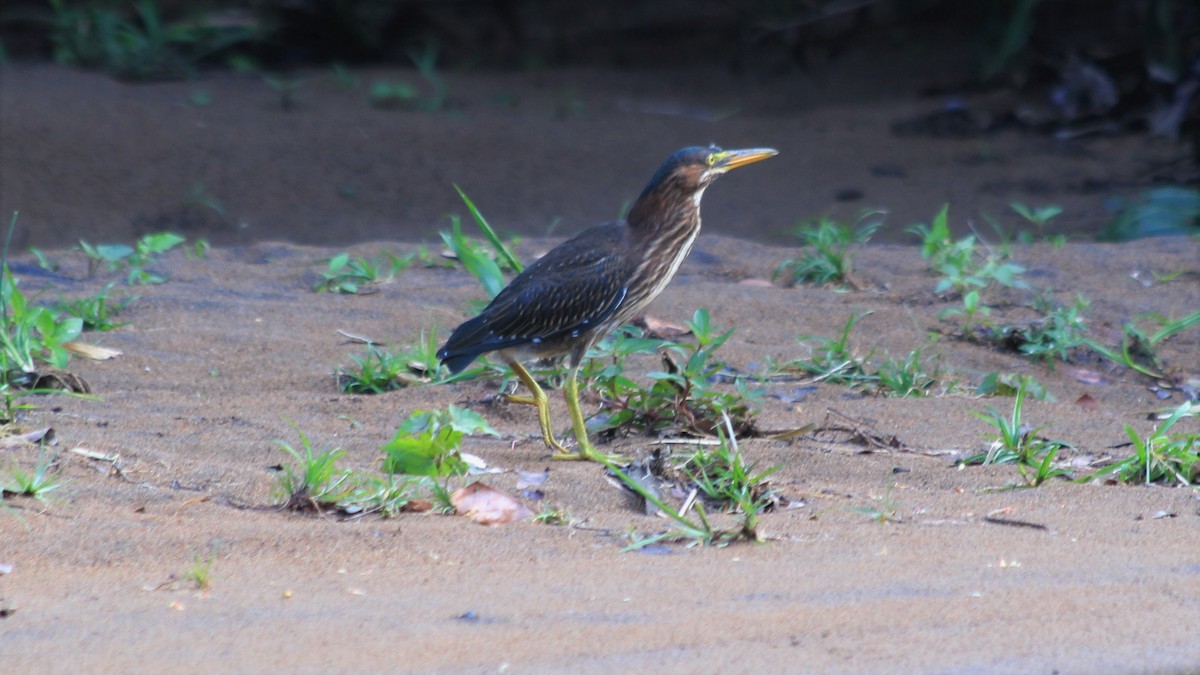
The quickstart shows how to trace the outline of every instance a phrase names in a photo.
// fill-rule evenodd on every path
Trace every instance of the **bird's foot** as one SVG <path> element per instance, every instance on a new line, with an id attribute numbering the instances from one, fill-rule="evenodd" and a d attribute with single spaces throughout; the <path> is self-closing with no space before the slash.
<path id="1" fill-rule="evenodd" d="M 588 446 L 580 448 L 574 452 L 561 451 L 553 455 L 552 459 L 556 460 L 573 461 L 592 461 L 612 467 L 611 466 L 627 464 L 631 459 L 618 454 L 607 454 L 599 452 L 594 447 Z"/>

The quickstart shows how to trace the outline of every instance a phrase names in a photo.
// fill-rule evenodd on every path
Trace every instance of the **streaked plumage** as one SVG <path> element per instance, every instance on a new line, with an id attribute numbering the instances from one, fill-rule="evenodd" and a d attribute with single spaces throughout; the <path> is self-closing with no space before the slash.
<path id="1" fill-rule="evenodd" d="M 577 402 L 575 376 L 579 364 L 589 347 L 635 316 L 663 290 L 689 252 L 700 227 L 699 203 L 704 190 L 716 177 L 729 170 L 777 154 L 771 149 L 723 151 L 715 147 L 687 147 L 668 158 L 633 204 L 625 221 L 598 225 L 557 246 L 514 278 L 479 315 L 459 325 L 437 355 L 453 373 L 462 371 L 479 355 L 497 350 L 532 392 L 531 402 L 538 404 L 544 439 L 565 458 L 600 458 L 588 441 Z M 551 434 L 545 395 L 519 363 L 522 359 L 569 355 L 570 367 L 564 391 L 580 450 L 577 454 L 566 453 Z"/>

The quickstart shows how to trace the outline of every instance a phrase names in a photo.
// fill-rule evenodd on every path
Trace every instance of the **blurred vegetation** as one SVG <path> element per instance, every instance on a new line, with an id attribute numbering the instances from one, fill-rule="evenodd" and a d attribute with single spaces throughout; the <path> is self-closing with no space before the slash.
<path id="1" fill-rule="evenodd" d="M 821 77 L 820 66 L 852 53 L 883 63 L 899 53 L 929 61 L 928 73 L 917 86 L 938 109 L 916 119 L 896 122 L 895 133 L 974 135 L 1014 126 L 1063 139 L 1130 132 L 1193 140 L 1192 165 L 1200 165 L 1200 0 L 745 0 L 600 0 L 586 3 L 546 0 L 6 0 L 0 6 L 0 66 L 19 60 L 46 60 L 103 71 L 123 80 L 179 79 L 213 67 L 258 74 L 279 93 L 281 109 L 289 109 L 301 81 L 289 75 L 295 68 L 321 66 L 390 65 L 415 68 L 422 77 L 418 85 L 379 79 L 371 84 L 370 104 L 382 108 L 439 111 L 447 106 L 446 72 L 476 67 L 529 69 L 584 64 L 605 67 L 720 65 L 758 77 Z M 1110 238 L 1194 227 L 1193 195 L 1152 194 L 1140 203 L 1123 206 Z M 1005 93 L 1004 101 L 986 110 L 968 109 L 962 97 L 983 91 Z M 1200 176 L 1176 173 L 1158 181 L 1196 185 Z"/>
<path id="2" fill-rule="evenodd" d="M 64 63 L 103 68 L 125 78 L 178 77 L 201 65 L 220 65 L 233 54 L 251 57 L 273 67 L 338 62 L 409 63 L 409 54 L 436 43 L 447 63 L 530 67 L 598 60 L 615 66 L 650 62 L 693 63 L 698 59 L 724 61 L 735 67 L 804 68 L 817 51 L 825 58 L 846 51 L 863 35 L 883 36 L 901 48 L 937 48 L 919 43 L 928 35 L 966 35 L 971 42 L 980 79 L 1019 74 L 1075 52 L 1094 60 L 1131 57 L 1158 78 L 1182 78 L 1196 60 L 1200 5 L 1193 0 L 833 0 L 752 0 L 736 3 L 719 0 L 601 0 L 587 4 L 551 0 L 107 0 L 6 0 L 0 11 L 0 40 L 9 59 L 51 58 Z"/>

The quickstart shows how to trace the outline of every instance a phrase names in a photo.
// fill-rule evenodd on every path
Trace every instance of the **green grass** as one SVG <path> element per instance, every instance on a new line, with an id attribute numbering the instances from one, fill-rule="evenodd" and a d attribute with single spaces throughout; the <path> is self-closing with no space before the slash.
<path id="1" fill-rule="evenodd" d="M 117 4 L 101 2 L 73 2 L 69 0 L 49 0 L 53 15 L 50 34 L 56 61 L 77 66 L 101 68 L 122 79 L 141 80 L 179 79 L 192 73 L 201 61 L 233 46 L 257 39 L 256 29 L 240 26 L 214 26 L 201 21 L 166 22 L 161 15 L 156 0 L 142 0 L 131 3 L 132 15 Z"/>
<path id="2" fill-rule="evenodd" d="M 745 463 L 732 430 L 731 420 L 726 416 L 723 420 L 723 431 L 719 430 L 720 447 L 712 452 L 697 452 L 683 460 L 698 490 L 725 503 L 738 514 L 737 526 L 733 528 L 718 528 L 712 522 L 702 500 L 694 500 L 695 518 L 667 503 L 625 472 L 606 460 L 602 460 L 610 472 L 627 487 L 665 514 L 672 524 L 669 530 L 633 541 L 625 550 L 635 550 L 661 542 L 684 542 L 689 546 L 724 546 L 737 541 L 763 541 L 758 528 L 761 516 L 771 502 L 773 492 L 766 484 L 766 478 L 778 470 L 779 466 L 757 473 Z"/>
<path id="3" fill-rule="evenodd" d="M 351 472 L 338 467 L 337 463 L 347 452 L 339 447 L 314 450 L 308 436 L 296 429 L 300 442 L 298 448 L 280 439 L 277 443 L 296 463 L 283 465 L 275 484 L 273 492 L 284 510 L 321 512 L 336 509 L 341 501 L 351 493 L 353 482 Z"/>
<path id="4" fill-rule="evenodd" d="M 964 459 L 963 464 L 990 464 L 1015 463 L 1027 486 L 1035 487 L 1054 477 L 1065 476 L 1067 472 L 1056 465 L 1057 455 L 1067 444 L 1061 441 L 1046 439 L 1038 434 L 1046 426 L 1030 427 L 1024 419 L 1024 402 L 1028 393 L 1023 382 L 1016 394 L 1012 412 L 1006 416 L 989 407 L 984 413 L 974 413 L 994 428 L 997 432 L 989 437 L 992 441 L 987 451 Z"/>
<path id="5" fill-rule="evenodd" d="M 61 299 L 49 308 L 58 314 L 60 320 L 67 317 L 73 317 L 81 320 L 83 330 L 104 332 L 114 330 L 127 324 L 115 321 L 116 316 L 133 302 L 137 300 L 139 296 L 129 296 L 117 302 L 110 302 L 109 294 L 114 286 L 111 282 L 96 294 L 74 300 Z"/>
<path id="6" fill-rule="evenodd" d="M 389 281 L 412 263 L 415 255 L 400 256 L 382 250 L 379 255 L 373 259 L 363 258 L 351 258 L 346 251 L 333 256 L 326 261 L 327 268 L 320 273 L 321 278 L 314 286 L 314 291 L 347 294 L 358 294 L 376 291 L 376 285 Z"/>
<path id="7" fill-rule="evenodd" d="M 409 55 L 423 82 L 422 86 L 399 80 L 377 80 L 371 83 L 368 94 L 368 101 L 371 106 L 377 109 L 419 111 L 431 113 L 445 111 L 449 98 L 449 88 L 447 80 L 437 68 L 438 50 L 436 43 L 428 41 L 420 51 L 411 51 Z"/>
<path id="8" fill-rule="evenodd" d="M 214 541 L 209 554 L 205 556 L 199 552 L 193 553 L 193 565 L 180 576 L 183 580 L 192 583 L 196 590 L 206 591 L 211 589 L 213 580 L 212 571 L 218 556 L 218 550 L 219 542 Z"/>
<path id="9" fill-rule="evenodd" d="M 460 455 L 460 448 L 464 437 L 477 433 L 500 436 L 481 415 L 471 410 L 452 405 L 445 410 L 416 410 L 398 428 L 392 440 L 382 446 L 383 460 L 382 469 L 385 474 L 398 474 L 437 477 L 462 474 L 467 471 L 467 465 Z"/>
<path id="10" fill-rule="evenodd" d="M 1178 319 L 1169 319 L 1157 313 L 1147 313 L 1140 316 L 1138 320 L 1125 323 L 1122 327 L 1122 344 L 1114 350 L 1090 339 L 1083 340 L 1089 347 L 1113 361 L 1144 375 L 1158 379 L 1165 377 L 1163 364 L 1156 350 L 1160 344 L 1180 332 L 1200 323 L 1200 310 Z M 1149 332 L 1139 326 L 1137 321 L 1152 320 L 1159 325 L 1158 331 Z"/>
<path id="11" fill-rule="evenodd" d="M 807 249 L 802 255 L 784 260 L 775 269 L 771 279 L 787 286 L 803 283 L 857 288 L 858 284 L 853 277 L 853 257 L 850 251 L 852 246 L 865 243 L 882 224 L 882 211 L 874 211 L 863 215 L 855 225 L 834 220 L 827 216 L 805 223 L 798 227 L 796 233 L 802 240 Z M 863 223 L 871 218 L 880 218 L 873 222 Z"/>
<path id="12" fill-rule="evenodd" d="M 436 325 L 431 331 L 422 331 L 417 345 L 399 352 L 393 352 L 379 345 L 367 344 L 365 353 L 350 356 L 354 366 L 337 369 L 334 375 L 341 393 L 356 394 L 379 394 L 410 386 L 441 382 L 447 373 L 437 356 L 438 342 Z"/>
<path id="13" fill-rule="evenodd" d="M 836 337 L 802 336 L 797 340 L 810 351 L 808 358 L 789 361 L 779 364 L 769 363 L 769 371 L 776 373 L 802 373 L 817 381 L 821 381 L 849 386 L 858 389 L 870 390 L 876 386 L 878 377 L 868 372 L 869 353 L 866 357 L 858 356 L 850 345 L 850 337 L 853 330 L 860 321 L 874 312 L 868 311 L 851 313 Z"/>
<path id="14" fill-rule="evenodd" d="M 76 317 L 59 318 L 51 309 L 33 304 L 20 290 L 20 280 L 13 275 L 7 263 L 10 240 L 19 216 L 14 212 L 0 256 L 0 394 L 3 404 L 0 422 L 12 422 L 19 411 L 28 407 L 17 403 L 19 399 L 33 394 L 52 393 L 58 390 L 37 388 L 39 365 L 43 363 L 57 370 L 66 370 L 71 355 L 62 344 L 79 338 L 83 327 L 83 321 Z"/>
<path id="15" fill-rule="evenodd" d="M 921 238 L 922 255 L 928 262 L 930 270 L 940 277 L 934 288 L 934 293 L 964 296 L 973 290 L 981 294 L 996 286 L 1015 288 L 1027 288 L 1027 283 L 1023 279 L 1024 268 L 1007 260 L 1004 252 L 994 250 L 982 244 L 972 235 L 957 239 L 952 237 L 948 220 L 948 205 L 944 205 L 929 224 L 918 224 L 907 230 Z"/>
<path id="16" fill-rule="evenodd" d="M 1133 450 L 1131 454 L 1114 462 L 1084 479 L 1089 480 L 1111 477 L 1126 483 L 1163 483 L 1187 486 L 1195 485 L 1200 477 L 1200 433 L 1171 433 L 1172 428 L 1185 416 L 1193 416 L 1200 412 L 1200 404 L 1185 402 L 1173 410 L 1169 416 L 1143 437 L 1131 424 L 1123 425 Z"/>
<path id="17" fill-rule="evenodd" d="M 88 277 L 94 276 L 101 268 L 111 272 L 120 271 L 126 272 L 126 284 L 131 285 L 148 285 L 165 283 L 167 276 L 148 268 L 157 261 L 159 256 L 177 247 L 187 240 L 183 237 L 173 233 L 164 232 L 145 235 L 137 240 L 133 247 L 123 244 L 106 244 L 94 245 L 82 240 L 78 243 L 88 260 Z"/>
<path id="18" fill-rule="evenodd" d="M 874 374 L 876 381 L 876 390 L 887 396 L 897 398 L 916 398 L 928 396 L 930 392 L 938 383 L 941 377 L 940 369 L 937 365 L 930 370 L 922 362 L 922 351 L 918 348 L 908 353 L 903 360 L 896 360 L 889 357 L 878 366 Z"/>
<path id="19" fill-rule="evenodd" d="M 17 497 L 33 499 L 47 506 L 52 502 L 52 494 L 60 489 L 67 483 L 56 475 L 58 471 L 57 454 L 48 453 L 43 444 L 37 464 L 30 470 L 26 470 L 14 462 L 10 464 L 6 477 L 0 478 L 0 506 L 6 506 L 5 501 L 10 497 Z"/>
<path id="20" fill-rule="evenodd" d="M 732 336 L 733 330 L 719 332 L 711 324 L 707 310 L 699 309 L 687 325 L 696 338 L 696 344 L 646 340 L 637 329 L 627 328 L 598 347 L 583 372 L 586 386 L 600 395 L 606 412 L 592 419 L 596 430 L 615 433 L 672 431 L 706 435 L 713 435 L 723 415 L 730 416 L 737 434 L 753 433 L 753 420 L 762 397 L 762 391 L 750 385 L 745 378 L 732 374 L 729 365 L 715 357 L 715 352 Z M 626 358 L 634 354 L 656 354 L 661 358 L 662 369 L 643 373 L 650 385 L 644 386 L 626 373 Z"/>

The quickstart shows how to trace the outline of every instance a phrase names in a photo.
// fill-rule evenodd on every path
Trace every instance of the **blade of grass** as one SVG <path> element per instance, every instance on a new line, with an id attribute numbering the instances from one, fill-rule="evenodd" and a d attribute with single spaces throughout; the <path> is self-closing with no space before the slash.
<path id="1" fill-rule="evenodd" d="M 456 190 L 467 207 L 476 223 L 487 239 L 497 252 L 515 272 L 520 273 L 524 268 L 517 258 L 502 241 L 460 186 L 453 184 Z"/>

